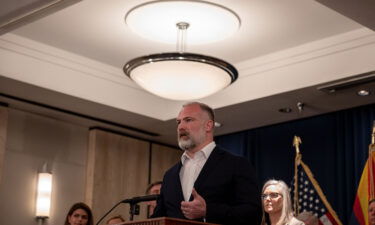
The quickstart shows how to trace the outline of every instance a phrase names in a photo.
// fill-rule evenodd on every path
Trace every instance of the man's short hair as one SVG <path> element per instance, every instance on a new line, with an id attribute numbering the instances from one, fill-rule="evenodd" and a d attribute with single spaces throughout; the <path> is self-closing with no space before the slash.
<path id="1" fill-rule="evenodd" d="M 146 194 L 149 194 L 149 192 L 153 186 L 157 185 L 161 185 L 162 183 L 162 181 L 157 181 L 155 182 L 154 182 L 150 184 L 149 185 L 146 190 Z"/>
<path id="2" fill-rule="evenodd" d="M 209 106 L 203 103 L 199 102 L 189 102 L 185 104 L 184 103 L 183 107 L 191 105 L 195 105 L 195 104 L 199 105 L 202 110 L 203 111 L 207 113 L 210 119 L 210 120 L 215 121 L 215 114 L 213 109 Z"/>
<path id="3" fill-rule="evenodd" d="M 308 222 L 309 220 L 309 224 L 314 224 L 318 225 L 319 224 L 319 220 L 312 212 L 308 211 L 304 211 L 301 213 L 296 217 L 297 219 L 302 221 L 303 222 Z"/>
<path id="4" fill-rule="evenodd" d="M 107 220 L 106 224 L 110 223 L 108 222 L 115 219 L 117 219 L 122 220 L 120 221 L 125 222 L 125 219 L 120 215 L 116 215 L 112 217 Z"/>

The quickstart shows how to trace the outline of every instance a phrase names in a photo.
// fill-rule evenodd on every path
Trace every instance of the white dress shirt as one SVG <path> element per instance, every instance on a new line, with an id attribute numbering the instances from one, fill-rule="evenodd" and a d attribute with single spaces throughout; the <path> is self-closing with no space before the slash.
<path id="1" fill-rule="evenodd" d="M 194 154 L 194 158 L 191 158 L 191 157 L 187 155 L 186 150 L 181 157 L 182 167 L 180 171 L 180 179 L 183 193 L 185 201 L 189 201 L 192 191 L 194 184 L 202 169 L 208 158 L 215 147 L 216 146 L 215 142 L 211 142 L 202 149 Z"/>

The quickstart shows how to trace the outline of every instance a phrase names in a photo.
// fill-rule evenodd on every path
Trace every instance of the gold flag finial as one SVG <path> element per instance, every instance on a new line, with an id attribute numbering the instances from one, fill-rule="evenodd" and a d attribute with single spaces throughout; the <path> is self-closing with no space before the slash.
<path id="1" fill-rule="evenodd" d="M 298 155 L 300 153 L 299 146 L 302 142 L 300 137 L 298 136 L 294 136 L 293 143 L 294 148 L 295 146 L 296 154 Z"/>

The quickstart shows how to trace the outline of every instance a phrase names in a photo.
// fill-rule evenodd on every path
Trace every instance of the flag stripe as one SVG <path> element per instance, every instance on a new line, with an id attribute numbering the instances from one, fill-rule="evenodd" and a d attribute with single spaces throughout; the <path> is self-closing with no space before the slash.
<path id="1" fill-rule="evenodd" d="M 360 203 L 360 201 L 358 195 L 357 195 L 355 199 L 354 205 L 353 208 L 354 215 L 356 216 L 358 224 L 361 225 L 365 225 L 365 217 L 362 210 Z"/>
<path id="2" fill-rule="evenodd" d="M 327 212 L 326 215 L 329 219 L 333 225 L 338 225 L 337 221 L 335 219 L 330 213 L 331 212 Z"/>
<path id="3" fill-rule="evenodd" d="M 333 225 L 329 218 L 328 219 L 327 215 L 324 215 L 319 218 L 319 219 L 322 223 L 324 225 Z"/>

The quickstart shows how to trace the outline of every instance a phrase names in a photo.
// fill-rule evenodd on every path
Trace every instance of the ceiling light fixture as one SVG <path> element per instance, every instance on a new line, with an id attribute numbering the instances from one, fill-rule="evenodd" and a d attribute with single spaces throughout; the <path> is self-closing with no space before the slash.
<path id="1" fill-rule="evenodd" d="M 136 58 L 126 63 L 123 69 L 125 74 L 146 90 L 161 97 L 174 100 L 191 100 L 206 97 L 226 87 L 235 81 L 238 76 L 237 70 L 230 64 L 220 59 L 214 57 L 198 54 L 185 52 L 187 38 L 193 44 L 200 44 L 219 40 L 227 37 L 236 31 L 240 25 L 239 17 L 232 11 L 222 6 L 212 3 L 200 1 L 153 1 L 135 7 L 129 11 L 125 17 L 125 21 L 130 28 L 143 37 L 164 42 L 171 43 L 175 39 L 177 30 L 177 51 L 150 55 Z"/>
<path id="2" fill-rule="evenodd" d="M 357 91 L 357 95 L 361 96 L 361 97 L 370 95 L 370 91 L 365 89 L 364 89 Z"/>
<path id="3" fill-rule="evenodd" d="M 223 126 L 223 124 L 219 122 L 215 121 L 214 125 L 215 125 L 216 128 L 219 128 Z"/>

